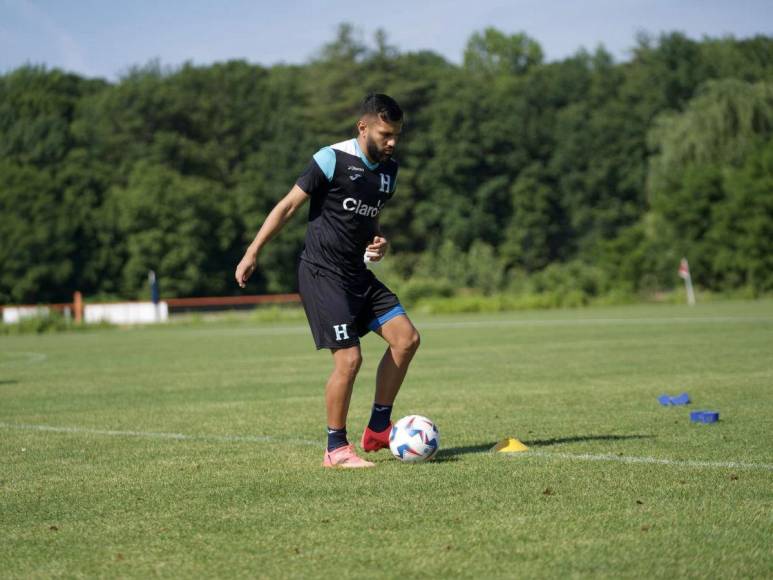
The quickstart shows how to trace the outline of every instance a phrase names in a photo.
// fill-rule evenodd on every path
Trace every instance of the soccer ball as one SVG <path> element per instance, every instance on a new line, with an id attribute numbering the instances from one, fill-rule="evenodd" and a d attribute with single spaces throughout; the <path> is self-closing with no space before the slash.
<path id="1" fill-rule="evenodd" d="M 405 462 L 420 462 L 430 460 L 434 457 L 439 448 L 439 432 L 434 423 L 428 418 L 418 415 L 409 415 L 396 422 L 392 427 L 389 438 L 390 449 L 395 457 Z"/>

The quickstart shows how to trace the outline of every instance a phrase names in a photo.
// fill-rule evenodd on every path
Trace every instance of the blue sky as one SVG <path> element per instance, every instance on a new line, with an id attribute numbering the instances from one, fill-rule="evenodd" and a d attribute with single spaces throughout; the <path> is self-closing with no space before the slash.
<path id="1" fill-rule="evenodd" d="M 224 0 L 0 0 L 0 73 L 27 63 L 40 63 L 88 75 L 116 79 L 130 67 L 156 58 L 166 65 L 177 65 L 186 61 L 203 64 L 237 58 L 267 65 L 279 62 L 303 63 L 315 54 L 319 47 L 333 38 L 339 22 L 347 21 L 355 25 L 367 41 L 378 27 L 386 29 L 390 42 L 402 51 L 430 49 L 457 63 L 461 60 L 466 41 L 472 33 L 491 25 L 509 33 L 523 31 L 539 41 L 549 61 L 566 57 L 581 47 L 593 49 L 601 43 L 620 60 L 627 58 L 638 30 L 652 33 L 679 30 L 694 38 L 729 35 L 747 37 L 757 34 L 773 35 L 773 0 L 465 0 L 397 0 L 375 4 L 361 1 L 329 0 L 270 1 Z"/>

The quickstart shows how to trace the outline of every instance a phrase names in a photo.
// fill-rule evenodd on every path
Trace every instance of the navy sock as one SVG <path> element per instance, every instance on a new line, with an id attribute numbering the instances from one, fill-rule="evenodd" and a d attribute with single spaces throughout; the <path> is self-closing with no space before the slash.
<path id="1" fill-rule="evenodd" d="M 376 432 L 383 432 L 388 426 L 390 421 L 392 409 L 392 405 L 381 405 L 374 403 L 370 420 L 368 426 L 370 429 Z"/>
<path id="2" fill-rule="evenodd" d="M 348 445 L 347 434 L 346 428 L 337 429 L 329 427 L 327 429 L 327 450 L 332 451 L 341 447 Z"/>

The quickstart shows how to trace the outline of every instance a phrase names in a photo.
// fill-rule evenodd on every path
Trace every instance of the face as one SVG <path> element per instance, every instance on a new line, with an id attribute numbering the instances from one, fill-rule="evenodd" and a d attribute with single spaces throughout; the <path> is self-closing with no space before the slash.
<path id="1" fill-rule="evenodd" d="M 402 127 L 402 122 L 392 123 L 376 116 L 362 118 L 358 123 L 358 128 L 360 135 L 365 139 L 366 153 L 370 159 L 380 162 L 387 160 L 393 155 Z"/>

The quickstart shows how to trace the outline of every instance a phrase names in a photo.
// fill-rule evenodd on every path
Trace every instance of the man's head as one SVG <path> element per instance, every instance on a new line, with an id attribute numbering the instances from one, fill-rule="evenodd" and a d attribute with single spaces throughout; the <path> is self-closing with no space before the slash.
<path id="1" fill-rule="evenodd" d="M 385 94 L 369 93 L 362 102 L 357 127 L 361 144 L 365 146 L 365 152 L 369 159 L 378 162 L 385 161 L 393 155 L 403 125 L 403 112 L 395 100 Z"/>

